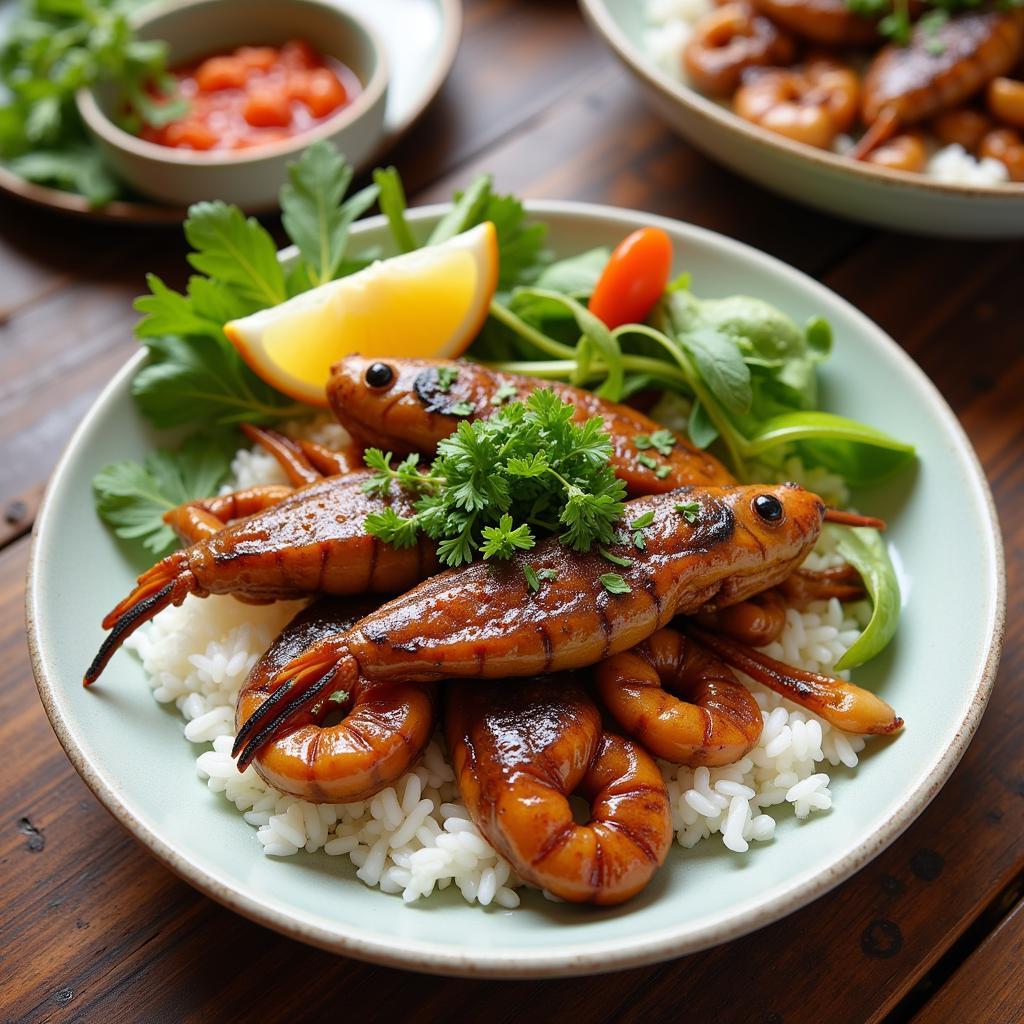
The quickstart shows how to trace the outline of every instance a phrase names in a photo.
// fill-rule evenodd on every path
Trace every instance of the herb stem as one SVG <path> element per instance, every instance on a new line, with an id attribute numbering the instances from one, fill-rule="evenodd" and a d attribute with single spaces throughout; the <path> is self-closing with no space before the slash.
<path id="1" fill-rule="evenodd" d="M 570 360 L 575 367 L 574 349 L 560 343 L 549 337 L 542 332 L 528 324 L 509 309 L 496 300 L 492 300 L 489 311 L 491 316 L 543 351 L 559 359 Z"/>

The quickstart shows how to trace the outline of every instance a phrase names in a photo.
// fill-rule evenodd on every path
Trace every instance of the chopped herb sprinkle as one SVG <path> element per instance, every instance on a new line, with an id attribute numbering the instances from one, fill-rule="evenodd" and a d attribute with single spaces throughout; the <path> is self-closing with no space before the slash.
<path id="1" fill-rule="evenodd" d="M 617 573 L 610 572 L 600 576 L 599 580 L 608 593 L 617 595 L 631 593 L 632 589 L 622 576 Z"/>
<path id="2" fill-rule="evenodd" d="M 456 367 L 440 366 L 437 370 L 437 382 L 438 390 L 442 392 L 448 392 L 453 384 L 457 379 L 459 375 L 459 371 Z"/>
<path id="3" fill-rule="evenodd" d="M 681 514 L 687 523 L 691 524 L 695 522 L 700 512 L 700 506 L 699 502 L 688 502 L 686 503 L 679 503 L 675 505 L 675 510 Z"/>

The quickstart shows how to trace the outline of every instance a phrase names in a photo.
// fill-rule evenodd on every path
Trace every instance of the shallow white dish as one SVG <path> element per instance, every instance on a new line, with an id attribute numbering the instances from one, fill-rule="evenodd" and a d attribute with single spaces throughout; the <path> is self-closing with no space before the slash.
<path id="1" fill-rule="evenodd" d="M 1009 238 L 1024 237 L 1024 182 L 987 186 L 945 184 L 921 175 L 893 171 L 797 143 L 749 122 L 662 71 L 644 48 L 645 4 L 636 0 L 580 0 L 581 8 L 593 28 L 638 81 L 647 99 L 672 128 L 694 145 L 743 176 L 788 197 L 843 217 L 864 221 L 882 227 L 939 236 Z"/>
<path id="2" fill-rule="evenodd" d="M 531 893 L 516 911 L 470 907 L 450 892 L 413 907 L 359 884 L 348 861 L 302 854 L 283 862 L 263 857 L 254 833 L 230 805 L 195 781 L 194 749 L 183 739 L 177 714 L 155 705 L 136 660 L 119 654 L 99 684 L 86 692 L 79 681 L 100 640 L 99 614 L 129 590 L 137 570 L 92 512 L 90 478 L 105 461 L 143 457 L 158 439 L 137 415 L 128 390 L 141 353 L 117 375 L 86 416 L 58 465 L 37 520 L 27 590 L 29 638 L 39 692 L 55 730 L 77 770 L 115 817 L 167 865 L 215 900 L 288 935 L 341 953 L 397 966 L 442 973 L 525 977 L 594 973 L 673 957 L 721 942 L 776 920 L 827 891 L 874 857 L 921 812 L 954 768 L 977 726 L 989 694 L 1000 648 L 1005 597 L 1001 543 L 989 492 L 973 451 L 948 407 L 914 363 L 873 324 L 823 286 L 758 251 L 698 228 L 635 212 L 564 202 L 530 203 L 530 212 L 551 224 L 550 247 L 562 256 L 616 241 L 638 225 L 659 224 L 673 236 L 678 270 L 689 270 L 699 295 L 755 294 L 782 307 L 798 320 L 824 314 L 834 326 L 838 349 L 823 371 L 823 406 L 869 422 L 919 446 L 920 467 L 856 498 L 860 507 L 890 519 L 890 543 L 904 578 L 905 607 L 899 635 L 887 653 L 854 674 L 857 681 L 878 690 L 908 721 L 897 740 L 872 740 L 855 773 L 833 770 L 834 809 L 802 823 L 783 815 L 775 839 L 738 860 L 714 839 L 686 852 L 675 846 L 653 883 L 632 903 L 609 909 L 553 904 Z M 387 239 L 380 217 L 356 226 L 353 244 Z M 444 208 L 414 210 L 415 223 L 425 228 Z"/>

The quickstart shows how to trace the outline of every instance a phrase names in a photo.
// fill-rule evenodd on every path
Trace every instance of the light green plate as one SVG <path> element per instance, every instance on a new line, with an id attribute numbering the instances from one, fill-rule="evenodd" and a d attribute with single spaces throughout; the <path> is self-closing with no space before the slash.
<path id="1" fill-rule="evenodd" d="M 859 507 L 890 520 L 889 537 L 903 578 L 906 605 L 898 638 L 886 654 L 855 674 L 858 682 L 877 689 L 906 718 L 907 728 L 895 741 L 872 740 L 857 771 L 832 770 L 835 808 L 802 822 L 783 816 L 775 840 L 737 858 L 714 839 L 688 852 L 675 846 L 654 881 L 636 900 L 613 910 L 556 905 L 529 894 L 518 911 L 471 908 L 450 892 L 414 907 L 360 884 L 346 859 L 303 854 L 281 861 L 263 857 L 254 831 L 221 796 L 212 794 L 195 777 L 196 748 L 183 739 L 178 716 L 154 703 L 136 659 L 124 652 L 116 656 L 100 683 L 87 692 L 79 681 L 101 640 L 100 615 L 131 589 L 136 569 L 93 513 L 89 479 L 108 460 L 143 457 L 158 439 L 137 416 L 128 388 L 139 358 L 120 371 L 83 420 L 55 473 L 37 522 L 28 585 L 29 636 L 39 691 L 55 731 L 76 768 L 110 812 L 162 861 L 205 893 L 245 915 L 294 937 L 353 956 L 426 971 L 513 976 L 537 976 L 596 972 L 664 959 L 709 946 L 767 924 L 824 893 L 874 857 L 920 813 L 949 775 L 977 726 L 991 688 L 1003 628 L 1004 582 L 1001 543 L 990 494 L 974 454 L 950 410 L 916 365 L 874 325 L 823 286 L 754 249 L 697 228 L 635 212 L 567 203 L 533 203 L 530 211 L 550 224 L 552 249 L 563 256 L 619 240 L 638 225 L 660 224 L 674 239 L 678 270 L 691 271 L 696 292 L 707 297 L 746 292 L 777 304 L 798 320 L 824 314 L 834 325 L 837 346 L 823 373 L 826 408 L 864 420 L 918 445 L 919 468 L 858 499 Z M 356 227 L 357 241 L 384 242 L 380 218 Z M 415 211 L 421 229 L 440 214 L 438 207 Z"/>

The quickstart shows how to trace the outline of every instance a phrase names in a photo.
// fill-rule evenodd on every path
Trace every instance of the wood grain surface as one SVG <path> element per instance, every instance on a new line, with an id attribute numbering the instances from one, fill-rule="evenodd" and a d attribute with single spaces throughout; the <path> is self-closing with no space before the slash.
<path id="1" fill-rule="evenodd" d="M 361 964 L 288 941 L 219 907 L 166 871 L 114 823 L 75 774 L 49 728 L 32 682 L 24 636 L 23 585 L 31 523 L 46 478 L 73 427 L 113 371 L 133 352 L 131 299 L 144 289 L 144 269 L 179 284 L 186 273 L 180 231 L 83 224 L 0 200 L 0 744 L 10 776 L 0 793 L 0 1021 L 222 1021 L 351 1019 L 361 1021 L 722 1021 L 728 1024 L 865 1024 L 875 1022 L 1015 1024 L 1024 1019 L 1022 882 L 1024 878 L 1024 632 L 1024 408 L 1024 244 L 939 242 L 877 232 L 779 200 L 710 163 L 669 134 L 584 26 L 572 3 L 537 0 L 469 0 L 463 48 L 438 102 L 389 158 L 401 168 L 414 203 L 443 199 L 480 169 L 493 171 L 501 188 L 534 197 L 573 198 L 640 208 L 715 228 L 772 253 L 824 280 L 877 321 L 924 367 L 956 411 L 977 449 L 994 489 L 1007 544 L 1010 613 L 1004 658 L 990 708 L 962 764 L 923 816 L 878 859 L 832 893 L 773 926 L 717 949 L 662 965 L 588 979 L 520 983 L 439 979 Z"/>

